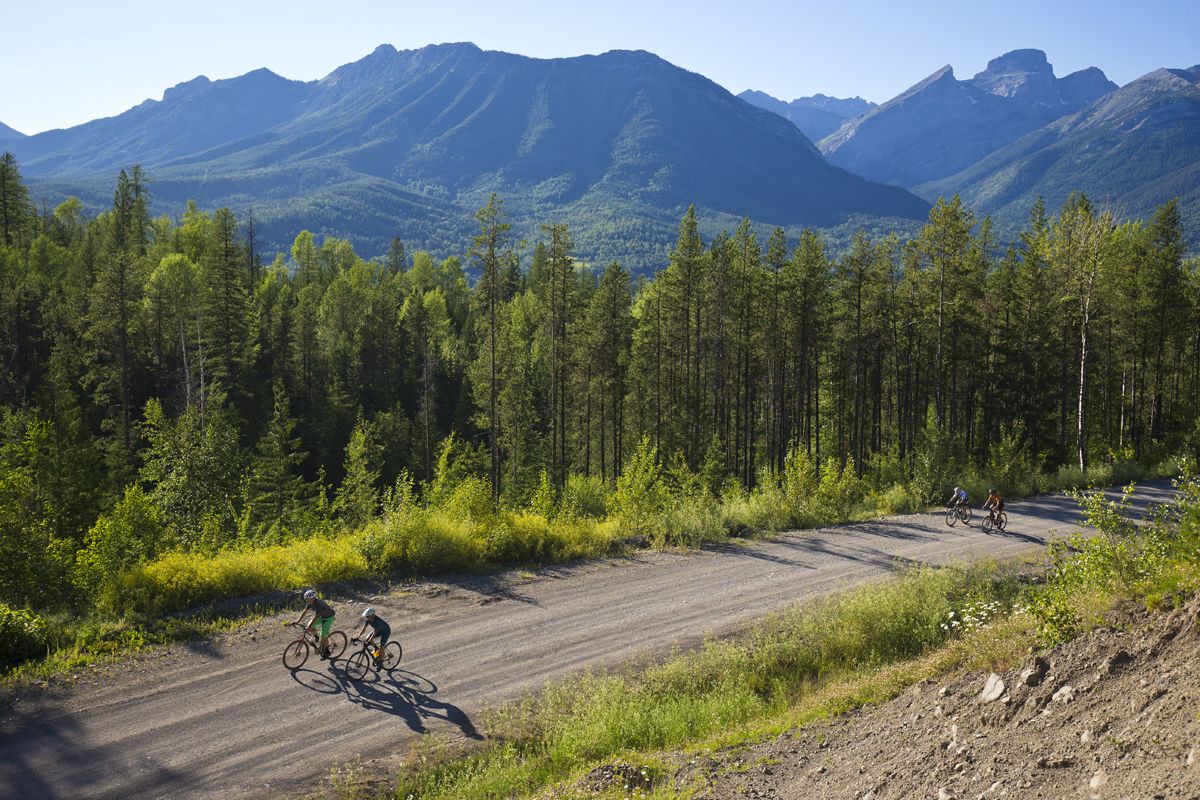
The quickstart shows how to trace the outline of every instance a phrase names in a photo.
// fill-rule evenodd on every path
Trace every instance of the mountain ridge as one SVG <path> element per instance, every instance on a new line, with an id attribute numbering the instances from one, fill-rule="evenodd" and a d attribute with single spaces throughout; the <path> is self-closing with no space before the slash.
<path id="1" fill-rule="evenodd" d="M 892 99 L 850 121 L 817 143 L 831 163 L 873 180 L 911 188 L 960 172 L 990 153 L 1118 88 L 1094 66 L 1057 79 L 1043 51 L 1025 49 L 1010 51 L 989 61 L 987 67 L 968 80 L 957 80 L 951 65 L 943 66 Z"/>
<path id="2" fill-rule="evenodd" d="M 814 142 L 835 131 L 847 120 L 867 112 L 876 105 L 860 98 L 838 98 L 820 94 L 784 101 L 757 90 L 745 90 L 736 96 L 751 104 L 777 114 L 793 122 L 808 138 Z"/>
<path id="3" fill-rule="evenodd" d="M 253 206 L 265 238 L 284 245 L 285 226 L 308 227 L 366 242 L 364 252 L 381 253 L 393 235 L 447 254 L 459 251 L 472 226 L 471 215 L 494 191 L 504 196 L 519 233 L 536 236 L 538 223 L 560 217 L 578 224 L 580 250 L 589 257 L 619 257 L 640 266 L 662 259 L 682 211 L 691 203 L 721 219 L 749 218 L 764 225 L 792 227 L 839 225 L 851 217 L 922 219 L 929 204 L 900 189 L 872 183 L 826 163 L 813 143 L 788 121 L 739 100 L 703 75 L 685 70 L 645 51 L 617 50 L 562 59 L 538 59 L 455 43 L 401 51 L 387 44 L 313 82 L 290 81 L 264 69 L 219 82 L 197 77 L 115 117 L 24 139 L 15 148 L 24 172 L 41 191 L 105 197 L 97 184 L 136 161 L 152 175 L 152 195 L 164 210 L 177 210 L 190 198 L 204 205 Z M 619 230 L 646 244 L 622 251 Z M 226 120 L 216 127 L 198 123 L 214 117 Z"/>
<path id="4" fill-rule="evenodd" d="M 1185 225 L 1193 239 L 1200 224 L 1200 64 L 1186 69 L 1159 68 L 1104 96 L 1079 111 L 1041 127 L 956 174 L 918 187 L 918 191 L 927 198 L 959 192 L 967 203 L 1004 221 L 1019 222 L 1037 197 L 1043 197 L 1052 208 L 1074 191 L 1082 191 L 1096 202 L 1113 208 L 1121 215 L 1148 216 L 1156 205 L 1179 196 Z"/>

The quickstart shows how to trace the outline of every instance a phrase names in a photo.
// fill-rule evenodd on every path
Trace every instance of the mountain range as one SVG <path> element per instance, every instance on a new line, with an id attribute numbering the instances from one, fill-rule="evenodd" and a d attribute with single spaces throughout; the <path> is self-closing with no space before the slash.
<path id="1" fill-rule="evenodd" d="M 1083 191 L 1096 203 L 1113 209 L 1119 217 L 1147 217 L 1156 205 L 1177 197 L 1187 234 L 1195 242 L 1200 234 L 1200 64 L 1187 69 L 1158 69 L 1106 95 L 1082 109 L 1053 122 L 996 151 L 960 173 L 917 188 L 926 198 L 959 193 L 968 204 L 992 214 L 1001 222 L 1021 225 L 1035 199 L 1041 196 L 1054 206 L 1074 191 Z"/>
<path id="2" fill-rule="evenodd" d="M 990 61 L 987 68 L 966 82 L 955 79 L 952 68 L 947 65 L 893 99 L 850 118 L 817 144 L 830 161 L 872 179 L 904 186 L 930 202 L 958 193 L 975 211 L 992 216 L 1002 232 L 1012 234 L 1023 225 L 1036 198 L 1044 198 L 1052 211 L 1077 190 L 1124 218 L 1147 218 L 1159 204 L 1178 197 L 1186 234 L 1194 244 L 1200 244 L 1200 69 L 1158 69 L 1119 88 L 1094 66 L 1057 79 L 1042 50 L 1015 50 Z M 790 119 L 788 106 L 760 92 L 745 92 L 740 96 Z"/>
<path id="3" fill-rule="evenodd" d="M 913 229 L 938 197 L 959 193 L 974 210 L 995 217 L 1002 236 L 1020 229 L 1035 198 L 1043 197 L 1052 210 L 1078 189 L 1126 217 L 1147 217 L 1161 203 L 1178 196 L 1190 240 L 1200 241 L 1200 67 L 1157 70 L 1119 89 L 1095 66 L 1058 79 L 1043 51 L 1018 49 L 996 58 L 970 80 L 958 80 L 948 65 L 882 105 L 818 94 L 786 102 L 753 90 L 735 97 L 714 82 L 639 50 L 572 58 L 536 59 L 456 43 L 401 51 L 386 45 L 316 81 L 293 81 L 262 69 L 228 80 L 193 79 L 114 117 L 28 137 L 0 124 L 2 147 L 14 152 L 39 201 L 79 195 L 94 212 L 109 204 L 116 171 L 139 162 L 149 172 L 155 211 L 177 213 L 190 198 L 209 208 L 225 204 L 242 214 L 252 208 L 264 245 L 285 248 L 300 229 L 349 238 L 366 256 L 382 253 L 393 236 L 439 255 L 461 254 L 475 229 L 472 213 L 495 191 L 504 197 L 516 237 L 534 240 L 542 222 L 568 221 L 582 259 L 621 261 L 636 270 L 660 266 L 686 205 L 696 203 L 705 233 L 711 235 L 747 216 L 760 226 L 833 228 L 838 237 L 854 226 Z"/>
<path id="4" fill-rule="evenodd" d="M 865 217 L 921 219 L 929 205 L 904 189 L 873 183 L 828 163 L 795 125 L 738 99 L 703 76 L 679 68 L 647 52 L 620 51 L 574 58 L 538 59 L 480 49 L 472 44 L 447 44 L 400 52 L 386 45 L 314 82 L 291 81 L 263 69 L 229 80 L 194 79 L 117 116 L 7 142 L 38 195 L 77 195 L 98 208 L 109 198 L 116 171 L 137 162 L 148 170 L 156 211 L 178 211 L 192 198 L 205 207 L 228 205 L 240 213 L 252 207 L 264 241 L 283 247 L 301 228 L 348 237 L 367 255 L 382 253 L 393 235 L 442 255 L 461 253 L 475 227 L 471 214 L 495 191 L 503 196 L 517 235 L 536 237 L 538 222 L 568 221 L 583 257 L 621 260 L 636 269 L 661 264 L 684 209 L 694 202 L 711 229 L 748 217 L 763 225 L 830 226 Z"/>
<path id="5" fill-rule="evenodd" d="M 842 99 L 821 94 L 797 98 L 787 103 L 763 92 L 754 90 L 747 90 L 740 93 L 738 97 L 754 105 L 789 119 L 811 140 L 815 142 L 834 132 L 849 120 L 861 115 L 874 108 L 875 104 L 858 97 Z"/>
<path id="6" fill-rule="evenodd" d="M 987 68 L 969 80 L 958 80 L 948 64 L 896 97 L 845 124 L 819 142 L 819 146 L 830 162 L 870 179 L 911 188 L 960 172 L 995 150 L 1048 123 L 1075 112 L 1118 87 L 1094 66 L 1058 79 L 1041 50 L 1016 50 L 989 61 Z"/>

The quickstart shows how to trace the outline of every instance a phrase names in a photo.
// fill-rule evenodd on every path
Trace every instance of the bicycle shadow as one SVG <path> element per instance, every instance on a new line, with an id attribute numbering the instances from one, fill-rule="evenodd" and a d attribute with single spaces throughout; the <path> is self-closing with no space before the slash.
<path id="1" fill-rule="evenodd" d="M 373 671 L 359 681 L 351 681 L 343 668 L 330 670 L 329 676 L 339 685 L 336 691 L 343 692 L 348 700 L 368 710 L 380 711 L 401 718 L 412 732 L 423 734 L 429 731 L 428 722 L 442 722 L 455 726 L 467 738 L 478 740 L 484 739 L 470 718 L 461 708 L 433 697 L 438 691 L 437 685 L 429 678 L 407 670 L 397 669 L 390 674 Z"/>
<path id="2" fill-rule="evenodd" d="M 308 689 L 319 693 L 333 695 L 344 690 L 339 681 L 335 679 L 333 670 L 321 672 L 311 668 L 302 667 L 291 671 L 291 677 L 295 682 Z"/>

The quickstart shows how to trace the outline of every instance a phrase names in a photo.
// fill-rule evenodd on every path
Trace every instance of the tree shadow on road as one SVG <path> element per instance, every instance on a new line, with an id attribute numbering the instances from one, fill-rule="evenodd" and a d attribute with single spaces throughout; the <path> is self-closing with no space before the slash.
<path id="1" fill-rule="evenodd" d="M 88 732 L 73 714 L 47 711 L 35 706 L 27 709 L 0 711 L 0 797 L 38 798 L 42 800 L 53 800 L 82 797 L 115 798 L 134 797 L 169 786 L 181 790 L 193 782 L 193 776 L 157 762 L 147 755 L 91 742 Z"/>

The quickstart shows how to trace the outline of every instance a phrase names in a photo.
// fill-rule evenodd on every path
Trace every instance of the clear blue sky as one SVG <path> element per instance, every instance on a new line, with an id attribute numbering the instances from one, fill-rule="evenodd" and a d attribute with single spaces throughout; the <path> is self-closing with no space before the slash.
<path id="1" fill-rule="evenodd" d="M 997 3 L 932 0 L 909 3 L 834 1 L 741 0 L 720 3 L 709 0 L 559 0 L 467 2 L 452 0 L 288 0 L 208 0 L 200 3 L 73 0 L 4 0 L 0 13 L 4 44 L 0 51 L 0 121 L 28 134 L 113 115 L 201 73 L 217 80 L 264 66 L 289 78 L 310 80 L 363 56 L 383 42 L 403 49 L 447 41 L 472 41 L 482 47 L 541 57 L 567 56 L 616 49 L 648 49 L 681 66 L 704 74 L 734 92 L 754 87 L 786 99 L 818 92 L 884 101 L 948 62 L 962 78 L 982 69 L 989 58 L 1015 48 L 1034 47 L 1045 50 L 1058 75 L 1095 64 L 1120 84 L 1161 66 L 1182 67 L 1200 63 L 1200 3 L 1195 0 L 1090 0 L 1013 0 Z"/>

